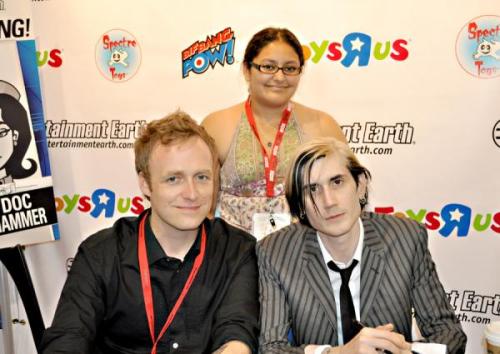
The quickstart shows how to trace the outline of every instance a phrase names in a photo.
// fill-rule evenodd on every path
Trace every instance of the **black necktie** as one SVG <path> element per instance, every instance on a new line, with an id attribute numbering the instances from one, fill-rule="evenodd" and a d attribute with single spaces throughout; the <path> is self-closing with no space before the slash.
<path id="1" fill-rule="evenodd" d="M 354 306 L 349 286 L 349 280 L 353 269 L 357 265 L 358 261 L 354 259 L 349 267 L 341 270 L 333 261 L 329 261 L 327 265 L 330 269 L 339 273 L 342 281 L 340 289 L 340 300 L 341 320 L 344 344 L 346 344 L 359 332 L 359 328 L 356 325 L 356 318 Z"/>

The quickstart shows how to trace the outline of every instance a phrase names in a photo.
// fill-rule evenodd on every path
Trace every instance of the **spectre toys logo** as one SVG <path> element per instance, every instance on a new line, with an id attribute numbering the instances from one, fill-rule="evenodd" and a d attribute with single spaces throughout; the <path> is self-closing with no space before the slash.
<path id="1" fill-rule="evenodd" d="M 457 36 L 456 45 L 456 57 L 461 67 L 468 73 L 478 78 L 487 79 L 498 77 L 500 76 L 500 16 L 479 16 L 466 23 Z"/>
<path id="2" fill-rule="evenodd" d="M 493 128 L 492 135 L 493 140 L 496 146 L 500 148 L 500 120 L 498 121 L 497 121 Z"/>
<path id="3" fill-rule="evenodd" d="M 184 78 L 188 77 L 190 72 L 194 72 L 196 74 L 201 74 L 207 71 L 209 67 L 213 69 L 217 63 L 223 66 L 227 63 L 231 66 L 234 62 L 234 51 L 235 41 L 234 32 L 228 27 L 214 35 L 207 35 L 206 40 L 196 41 L 182 52 L 182 77 Z"/>
<path id="4" fill-rule="evenodd" d="M 132 78 L 137 72 L 141 62 L 141 50 L 137 39 L 127 31 L 119 29 L 113 29 L 102 35 L 96 46 L 96 65 L 103 76 L 109 80 L 115 82 L 124 82 Z"/>

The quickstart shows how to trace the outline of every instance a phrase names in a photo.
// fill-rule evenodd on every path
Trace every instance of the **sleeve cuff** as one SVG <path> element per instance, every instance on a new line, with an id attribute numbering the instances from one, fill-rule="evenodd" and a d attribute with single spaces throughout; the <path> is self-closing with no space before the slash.
<path id="1" fill-rule="evenodd" d="M 313 354 L 322 354 L 325 349 L 328 349 L 332 347 L 329 345 L 320 345 L 322 346 L 318 346 L 315 350 Z"/>

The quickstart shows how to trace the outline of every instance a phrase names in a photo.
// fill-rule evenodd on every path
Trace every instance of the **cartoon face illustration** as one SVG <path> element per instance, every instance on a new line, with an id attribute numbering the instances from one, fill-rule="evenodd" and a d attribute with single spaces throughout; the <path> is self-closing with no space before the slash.
<path id="1" fill-rule="evenodd" d="M 37 163 L 32 158 L 26 158 L 26 154 L 32 139 L 30 125 L 30 121 L 27 112 L 23 106 L 19 101 L 20 94 L 14 86 L 7 82 L 0 80 L 0 185 L 14 179 L 23 179 L 31 176 L 37 171 Z"/>
<path id="2" fill-rule="evenodd" d="M 126 67 L 128 66 L 128 65 L 125 60 L 127 59 L 128 55 L 128 53 L 124 50 L 118 50 L 116 49 L 112 52 L 110 60 L 108 64 L 110 66 L 116 65 L 117 64 L 121 64 Z"/>
<path id="3" fill-rule="evenodd" d="M 4 168 L 7 162 L 11 157 L 13 155 L 15 146 L 17 143 L 18 135 L 19 137 L 18 131 L 10 128 L 3 120 L 1 116 L 1 109 L 0 112 L 0 178 L 7 176 L 6 172 Z"/>
<path id="4" fill-rule="evenodd" d="M 482 41 L 484 42 L 480 44 L 477 51 L 482 53 L 480 54 L 487 55 L 490 53 L 491 49 L 491 44 L 486 41 Z"/>
<path id="5" fill-rule="evenodd" d="M 479 43 L 475 53 L 473 57 L 477 59 L 483 56 L 489 56 L 494 58 L 498 60 L 500 60 L 500 54 L 497 54 L 498 51 L 500 51 L 500 42 L 484 40 L 480 43 Z"/>

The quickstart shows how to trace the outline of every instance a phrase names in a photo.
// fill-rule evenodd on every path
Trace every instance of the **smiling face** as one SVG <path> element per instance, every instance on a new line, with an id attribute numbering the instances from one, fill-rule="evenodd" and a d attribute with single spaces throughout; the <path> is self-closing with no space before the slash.
<path id="1" fill-rule="evenodd" d="M 119 52 L 115 51 L 112 55 L 112 60 L 116 63 L 120 62 L 121 60 L 121 56 Z"/>
<path id="2" fill-rule="evenodd" d="M 149 184 L 141 173 L 139 177 L 140 187 L 144 195 L 150 197 L 151 209 L 151 226 L 157 237 L 179 235 L 192 235 L 197 233 L 199 227 L 203 220 L 209 213 L 212 203 L 212 199 L 214 192 L 214 177 L 212 155 L 206 143 L 200 137 L 193 137 L 186 140 L 166 145 L 158 143 L 154 146 L 149 159 Z"/>
<path id="3" fill-rule="evenodd" d="M 486 55 L 490 53 L 491 51 L 491 44 L 489 42 L 485 41 L 484 41 L 480 44 L 479 48 L 480 48 L 479 50 L 481 53 Z"/>
<path id="4" fill-rule="evenodd" d="M 310 179 L 309 183 L 305 183 L 305 211 L 311 226 L 321 234 L 327 237 L 340 238 L 347 238 L 358 237 L 359 233 L 359 228 L 358 219 L 361 213 L 361 207 L 359 201 L 365 194 L 367 183 L 366 179 L 364 175 L 360 175 L 358 185 L 349 171 L 346 165 L 346 159 L 337 154 L 331 154 L 319 159 L 313 163 L 310 174 Z M 309 195 L 310 190 L 314 203 Z M 315 202 L 317 209 L 314 207 Z"/>
<path id="5" fill-rule="evenodd" d="M 249 92 L 253 100 L 257 100 L 263 104 L 274 107 L 279 107 L 287 105 L 297 88 L 300 80 L 300 75 L 292 76 L 283 75 L 282 69 L 273 74 L 266 74 L 253 67 L 249 68 L 244 66 L 244 74 L 249 86 Z M 266 45 L 252 61 L 255 64 L 261 65 L 272 64 L 280 67 L 287 66 L 291 66 L 300 67 L 299 57 L 293 48 L 288 44 L 279 40 L 277 40 Z"/>

